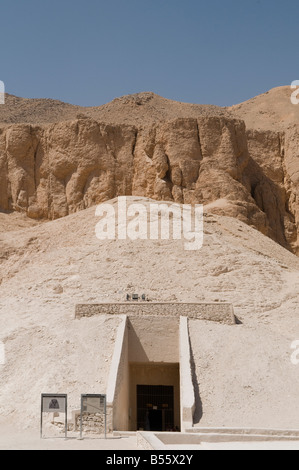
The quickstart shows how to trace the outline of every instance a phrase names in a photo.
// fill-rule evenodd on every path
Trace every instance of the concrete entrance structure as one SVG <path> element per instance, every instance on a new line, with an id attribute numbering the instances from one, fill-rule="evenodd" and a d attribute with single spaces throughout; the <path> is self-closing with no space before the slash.
<path id="1" fill-rule="evenodd" d="M 184 431 L 193 426 L 193 416 L 195 409 L 195 395 L 192 377 L 190 344 L 188 326 L 188 318 L 215 321 L 232 325 L 236 323 L 232 306 L 227 304 L 132 303 L 106 304 L 78 305 L 76 309 L 76 318 L 89 317 L 95 315 L 119 315 L 122 320 L 119 326 L 108 381 L 107 394 L 107 423 L 108 431 L 131 431 L 146 430 L 163 431 L 176 430 Z"/>

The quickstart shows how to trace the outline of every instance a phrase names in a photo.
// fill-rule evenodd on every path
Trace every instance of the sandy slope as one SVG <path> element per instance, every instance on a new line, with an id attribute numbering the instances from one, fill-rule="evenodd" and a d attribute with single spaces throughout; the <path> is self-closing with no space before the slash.
<path id="1" fill-rule="evenodd" d="M 61 102 L 57 100 L 45 99 L 28 99 L 6 94 L 5 104 L 0 106 L 0 124 L 24 123 L 37 124 L 48 124 L 77 119 L 77 115 L 91 117 L 98 121 L 117 124 L 127 124 L 144 127 L 153 123 L 178 118 L 186 118 L 215 115 L 222 116 L 230 116 L 229 111 L 217 106 L 184 103 L 166 99 L 151 92 L 144 92 L 117 98 L 110 102 L 101 106 L 87 107 L 82 107 Z"/>
<path id="2" fill-rule="evenodd" d="M 196 365 L 194 379 L 198 384 L 203 414 L 200 422 L 200 401 L 195 415 L 199 424 L 215 426 L 298 427 L 295 410 L 298 402 L 299 369 L 290 362 L 290 343 L 299 337 L 298 313 L 299 259 L 255 230 L 232 218 L 206 214 L 204 246 L 199 252 L 185 252 L 182 240 L 171 241 L 98 241 L 94 231 L 97 220 L 94 209 L 89 209 L 65 218 L 22 230 L 0 233 L 1 260 L 0 269 L 0 308 L 1 322 L 0 339 L 6 343 L 7 364 L 0 367 L 0 414 L 11 422 L 24 426 L 36 426 L 39 419 L 39 399 L 42 392 L 70 392 L 70 409 L 76 409 L 80 393 L 104 392 L 118 319 L 96 318 L 74 321 L 75 303 L 124 300 L 126 292 L 145 292 L 152 300 L 203 301 L 228 301 L 234 303 L 236 315 L 243 324 L 232 327 L 202 322 L 190 322 L 191 342 Z M 149 204 L 149 200 L 138 198 L 129 199 Z"/>
<path id="3" fill-rule="evenodd" d="M 0 107 L 0 123 L 5 124 L 19 123 L 48 124 L 75 119 L 79 114 L 91 117 L 99 121 L 117 124 L 127 124 L 144 127 L 155 122 L 171 120 L 177 118 L 195 118 L 214 115 L 238 118 L 244 120 L 248 128 L 277 131 L 286 129 L 288 126 L 299 125 L 299 107 L 291 104 L 291 96 L 294 90 L 288 85 L 274 88 L 245 102 L 226 108 L 210 105 L 204 105 L 178 102 L 164 98 L 151 92 L 138 93 L 117 98 L 105 105 L 90 107 L 82 107 L 50 99 L 28 99 L 6 94 L 6 103 Z"/>
<path id="4" fill-rule="evenodd" d="M 263 94 L 257 96 L 243 103 L 234 106 L 229 109 L 237 118 L 244 120 L 248 128 L 265 130 L 282 131 L 290 126 L 299 125 L 299 106 L 291 103 L 291 96 L 294 91 L 290 85 L 274 88 Z"/>
<path id="5" fill-rule="evenodd" d="M 37 226 L 39 223 L 29 218 L 24 214 L 19 213 L 17 212 L 13 212 L 8 214 L 1 212 L 0 213 L 0 233 L 2 232 L 6 232 L 26 229 L 27 228 Z"/>

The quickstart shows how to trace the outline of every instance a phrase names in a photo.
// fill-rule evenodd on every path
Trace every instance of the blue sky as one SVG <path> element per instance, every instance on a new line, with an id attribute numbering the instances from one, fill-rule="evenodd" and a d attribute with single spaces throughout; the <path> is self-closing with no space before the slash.
<path id="1" fill-rule="evenodd" d="M 144 91 L 152 91 L 167 98 L 187 102 L 213 104 L 224 106 L 238 103 L 277 86 L 290 84 L 294 80 L 299 80 L 299 2 L 294 0 L 145 0 L 0 0 L 0 38 L 1 44 L 0 77 L 5 83 L 7 93 L 30 98 L 52 98 L 85 106 L 101 105 L 119 96 Z"/>

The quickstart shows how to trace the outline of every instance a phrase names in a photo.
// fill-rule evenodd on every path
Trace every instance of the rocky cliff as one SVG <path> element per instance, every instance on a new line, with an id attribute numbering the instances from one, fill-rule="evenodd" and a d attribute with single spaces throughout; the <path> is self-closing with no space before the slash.
<path id="1" fill-rule="evenodd" d="M 267 130 L 247 129 L 243 120 L 220 108 L 185 105 L 158 98 L 152 94 L 143 94 L 116 100 L 109 109 L 105 107 L 96 113 L 94 108 L 88 108 L 82 113 L 59 122 L 28 123 L 20 122 L 2 124 L 0 131 L 0 210 L 25 212 L 28 217 L 35 219 L 56 219 L 122 195 L 134 195 L 183 203 L 204 203 L 210 211 L 239 218 L 294 252 L 298 251 L 299 208 L 297 194 L 299 187 L 298 130 L 295 126 L 277 131 Z M 131 110 L 129 124 L 126 124 L 126 113 Z M 133 115 L 137 125 L 131 125 Z M 112 122 L 108 123 L 109 110 Z"/>

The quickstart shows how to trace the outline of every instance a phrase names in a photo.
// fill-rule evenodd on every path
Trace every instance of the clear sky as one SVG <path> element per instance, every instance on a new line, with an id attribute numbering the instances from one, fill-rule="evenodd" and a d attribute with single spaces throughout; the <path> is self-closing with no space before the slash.
<path id="1" fill-rule="evenodd" d="M 294 80 L 299 80 L 299 0 L 25 0 L 1 0 L 0 5 L 0 80 L 5 82 L 7 92 L 19 96 L 31 98 L 52 98 L 85 106 L 94 106 L 106 103 L 118 96 L 144 91 L 152 91 L 167 98 L 187 102 L 213 104 L 224 106 L 238 103 L 277 86 L 290 84 Z"/>

